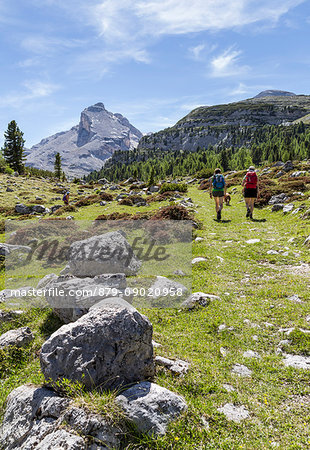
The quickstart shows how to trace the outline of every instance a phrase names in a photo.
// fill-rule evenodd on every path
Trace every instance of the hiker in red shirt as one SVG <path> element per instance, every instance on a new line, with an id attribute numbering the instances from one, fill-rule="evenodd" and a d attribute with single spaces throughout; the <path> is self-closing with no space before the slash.
<path id="1" fill-rule="evenodd" d="M 251 166 L 250 166 L 247 173 L 244 178 L 242 182 L 242 186 L 244 187 L 243 192 L 247 209 L 246 217 L 251 219 L 253 218 L 254 202 L 258 195 L 258 179 L 257 175 L 255 171 L 255 167 Z"/>

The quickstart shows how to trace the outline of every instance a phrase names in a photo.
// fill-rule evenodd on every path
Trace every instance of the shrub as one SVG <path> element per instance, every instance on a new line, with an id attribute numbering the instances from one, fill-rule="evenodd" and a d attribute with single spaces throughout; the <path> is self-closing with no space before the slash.
<path id="1" fill-rule="evenodd" d="M 67 205 L 57 209 L 53 214 L 57 216 L 63 214 L 67 212 L 76 212 L 77 210 L 75 206 L 71 205 Z"/>
<path id="2" fill-rule="evenodd" d="M 119 203 L 121 205 L 129 206 L 133 206 L 134 204 L 132 199 L 128 197 L 124 197 L 126 198 L 121 199 Z"/>
<path id="3" fill-rule="evenodd" d="M 88 206 L 92 204 L 100 202 L 101 198 L 99 195 L 94 194 L 83 198 L 77 201 L 75 204 L 76 207 Z"/>
<path id="4" fill-rule="evenodd" d="M 103 193 L 100 193 L 100 199 L 103 201 L 113 201 L 113 195 L 109 193 L 105 192 L 101 192 Z"/>
<path id="5" fill-rule="evenodd" d="M 157 211 L 152 217 L 152 219 L 161 220 L 161 219 L 180 220 L 188 220 L 192 219 L 192 218 L 187 209 L 183 206 L 174 204 L 163 208 Z"/>
<path id="6" fill-rule="evenodd" d="M 307 189 L 307 187 L 304 181 L 299 181 L 293 180 L 295 181 L 281 182 L 279 185 L 279 186 L 282 190 L 284 192 L 288 194 L 291 194 L 296 191 L 306 191 Z"/>
<path id="7" fill-rule="evenodd" d="M 207 180 L 203 180 L 198 188 L 200 190 L 207 190 L 209 189 L 209 185 L 210 185 L 209 179 Z"/>
<path id="8" fill-rule="evenodd" d="M 187 185 L 183 183 L 165 183 L 161 186 L 160 191 L 160 193 L 163 193 L 169 191 L 176 191 L 185 193 L 188 189 Z"/>
<path id="9" fill-rule="evenodd" d="M 174 192 L 170 191 L 167 191 L 161 194 L 157 194 L 153 196 L 151 196 L 146 200 L 150 203 L 155 202 L 160 202 L 165 201 L 174 195 Z"/>
<path id="10" fill-rule="evenodd" d="M 214 170 L 209 168 L 205 168 L 207 169 L 203 169 L 196 173 L 196 177 L 199 178 L 204 178 L 208 179 L 214 174 Z"/>

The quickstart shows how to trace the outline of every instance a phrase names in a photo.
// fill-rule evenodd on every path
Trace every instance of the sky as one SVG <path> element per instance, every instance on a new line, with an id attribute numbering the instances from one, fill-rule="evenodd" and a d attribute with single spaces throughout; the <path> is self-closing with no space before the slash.
<path id="1" fill-rule="evenodd" d="M 30 147 L 46 137 L 58 132 L 67 130 L 78 123 L 81 111 L 94 103 L 103 102 L 109 111 L 122 113 L 135 126 L 144 133 L 154 132 L 172 125 L 196 107 L 236 101 L 251 97 L 266 89 L 280 89 L 302 94 L 310 94 L 310 57 L 309 46 L 310 24 L 310 0 L 296 0 L 44 0 L 0 0 L 0 48 L 1 52 L 0 87 L 0 145 L 9 122 L 14 119 L 24 133 L 25 147 Z"/>

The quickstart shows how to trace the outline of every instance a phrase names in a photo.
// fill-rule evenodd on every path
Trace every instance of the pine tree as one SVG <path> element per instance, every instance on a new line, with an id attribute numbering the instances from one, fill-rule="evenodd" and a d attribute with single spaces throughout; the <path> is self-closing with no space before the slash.
<path id="1" fill-rule="evenodd" d="M 61 157 L 59 151 L 55 156 L 54 170 L 55 176 L 56 178 L 61 179 L 62 175 L 61 161 Z"/>
<path id="2" fill-rule="evenodd" d="M 24 152 L 24 145 L 25 141 L 23 138 L 23 134 L 13 119 L 8 125 L 7 131 L 4 134 L 5 140 L 3 149 L 3 155 L 8 165 L 15 171 L 19 173 L 24 173 L 24 163 L 25 159 Z"/>

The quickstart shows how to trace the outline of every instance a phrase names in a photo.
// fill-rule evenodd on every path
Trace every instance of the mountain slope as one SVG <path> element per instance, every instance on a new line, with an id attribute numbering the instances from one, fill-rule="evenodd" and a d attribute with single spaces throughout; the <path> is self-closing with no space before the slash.
<path id="1" fill-rule="evenodd" d="M 142 136 L 141 132 L 129 123 L 127 119 L 120 114 L 114 114 L 106 110 L 103 103 L 98 103 L 87 108 L 82 112 L 79 124 L 67 131 L 58 133 L 43 140 L 26 152 L 27 158 L 27 165 L 48 170 L 54 170 L 55 153 L 59 152 L 62 158 L 62 167 L 66 174 L 70 176 L 82 176 L 94 170 L 101 168 L 105 160 L 111 156 L 115 150 L 130 150 L 137 147 L 139 140 Z"/>
<path id="2" fill-rule="evenodd" d="M 159 151 L 165 151 L 170 150 L 174 151 L 183 150 L 196 151 L 198 147 L 207 147 L 211 145 L 240 146 L 247 143 L 246 137 L 238 136 L 238 142 L 235 142 L 234 135 L 237 131 L 253 128 L 257 128 L 264 125 L 286 125 L 305 116 L 310 113 L 310 96 L 301 95 L 283 96 L 274 95 L 266 97 L 258 97 L 234 103 L 205 107 L 203 106 L 195 109 L 179 121 L 172 127 L 143 137 L 139 143 L 138 149 L 149 149 Z"/>

